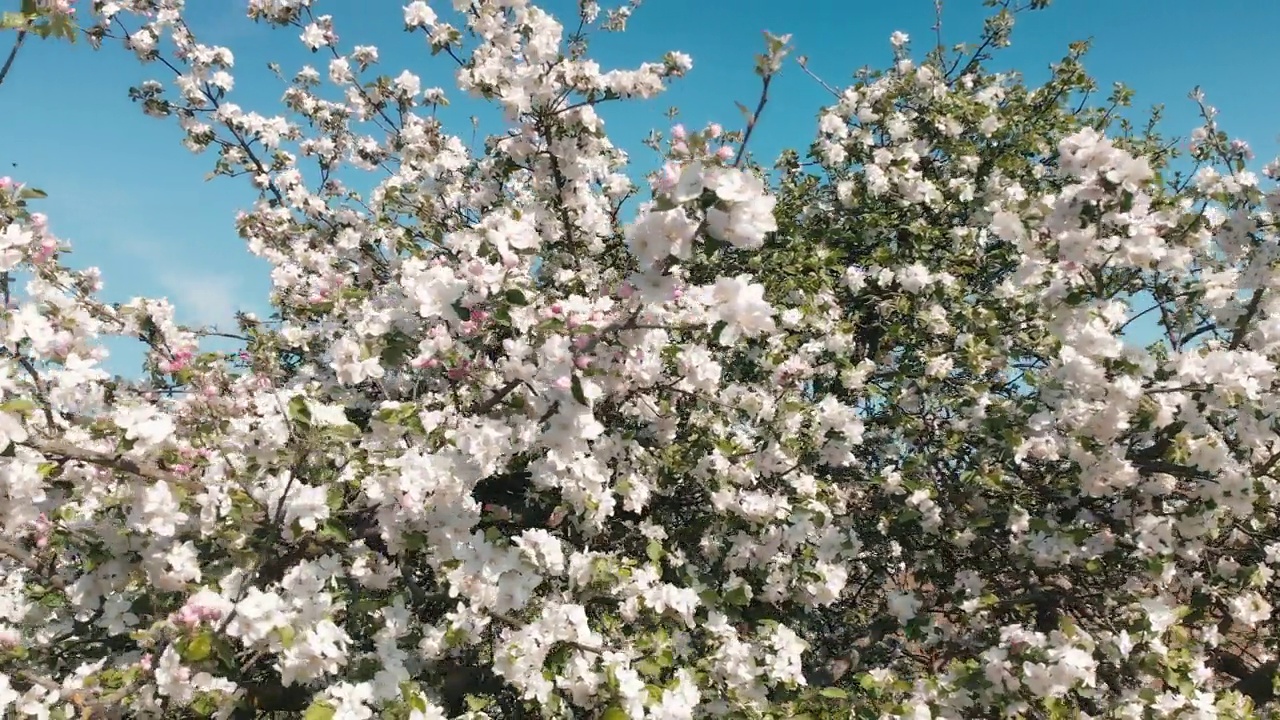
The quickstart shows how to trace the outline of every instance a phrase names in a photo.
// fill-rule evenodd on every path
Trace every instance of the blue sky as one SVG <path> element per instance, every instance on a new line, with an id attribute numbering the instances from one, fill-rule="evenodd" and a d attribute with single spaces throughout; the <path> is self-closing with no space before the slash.
<path id="1" fill-rule="evenodd" d="M 215 157 L 187 152 L 174 122 L 145 117 L 127 97 L 128 88 L 150 78 L 165 79 L 162 66 L 144 66 L 117 45 L 96 53 L 85 45 L 29 42 L 0 91 L 1 172 L 50 192 L 39 208 L 49 214 L 54 231 L 74 244 L 73 265 L 102 267 L 109 301 L 143 295 L 172 297 L 186 322 L 227 322 L 236 308 L 266 312 L 267 266 L 249 255 L 233 231 L 234 212 L 250 204 L 255 195 L 244 179 L 203 180 Z M 1280 131 L 1280 75 L 1274 72 L 1274 29 L 1280 26 L 1280 3 L 1263 0 L 1058 0 L 1047 10 L 1020 16 L 1013 44 L 999 63 L 1039 79 L 1072 40 L 1094 38 L 1094 48 L 1085 64 L 1103 88 L 1120 79 L 1137 89 L 1137 105 L 1167 104 L 1166 132 L 1185 135 L 1196 123 L 1195 108 L 1185 97 L 1194 85 L 1202 86 L 1230 134 L 1250 141 L 1262 162 L 1276 156 Z M 909 32 L 920 55 L 933 45 L 933 0 L 645 0 L 625 33 L 598 38 L 593 55 L 606 67 L 629 67 L 677 49 L 693 56 L 695 70 L 660 99 L 602 110 L 613 138 L 647 166 L 654 157 L 638 143 L 650 129 L 666 129 L 666 108 L 680 107 L 682 121 L 694 128 L 714 119 L 731 128 L 742 124 L 735 100 L 753 107 L 760 88 L 751 63 L 763 45 L 761 30 L 792 34 L 797 53 L 809 56 L 811 69 L 833 85 L 844 85 L 859 66 L 885 66 L 891 57 L 887 39 L 894 30 Z M 231 46 L 237 57 L 237 84 L 230 101 L 266 114 L 273 114 L 284 86 L 266 71 L 268 61 L 280 62 L 287 76 L 306 62 L 324 62 L 301 47 L 294 32 L 270 31 L 243 18 L 244 0 L 189 0 L 191 24 L 203 41 Z M 403 33 L 399 0 L 316 0 L 317 13 L 334 14 L 343 49 L 370 43 L 382 48 L 383 72 L 393 76 L 406 67 L 422 77 L 424 85 L 454 89 L 452 60 L 430 56 L 421 37 Z M 785 147 L 805 147 L 813 133 L 815 113 L 830 96 L 792 63 L 776 81 L 752 149 L 770 159 Z M 989 10 L 978 0 L 945 0 L 942 32 L 947 43 L 974 40 Z M 454 90 L 448 116 L 456 133 L 468 139 L 476 103 Z M 568 22 L 573 18 L 573 0 L 549 0 L 542 5 Z M 2 52 L 12 38 L 0 38 Z"/>

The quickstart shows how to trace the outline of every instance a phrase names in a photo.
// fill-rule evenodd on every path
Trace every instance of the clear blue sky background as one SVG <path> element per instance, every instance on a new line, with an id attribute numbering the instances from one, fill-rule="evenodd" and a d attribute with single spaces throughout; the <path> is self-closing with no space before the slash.
<path id="1" fill-rule="evenodd" d="M 73 266 L 97 265 L 105 272 L 107 299 L 123 300 L 136 295 L 171 296 L 185 321 L 227 323 L 237 307 L 266 313 L 267 267 L 245 251 L 232 226 L 235 212 L 251 203 L 255 195 L 245 179 L 203 180 L 215 157 L 194 155 L 182 147 L 175 122 L 145 117 L 127 97 L 128 87 L 152 78 L 167 80 L 163 66 L 144 66 L 116 44 L 96 53 L 85 45 L 34 41 L 27 45 L 0 93 L 0 172 L 47 190 L 51 198 L 40 203 L 56 233 L 74 243 Z M 1185 97 L 1194 85 L 1202 85 L 1230 135 L 1249 140 L 1263 163 L 1276 155 L 1280 128 L 1280 74 L 1274 72 L 1276 28 L 1280 28 L 1280 1 L 1262 0 L 1057 0 L 1048 10 L 1022 15 L 1001 63 L 1039 80 L 1072 40 L 1094 38 L 1087 67 L 1104 89 L 1118 79 L 1136 87 L 1138 105 L 1167 104 L 1167 133 L 1185 135 L 1196 123 L 1195 108 Z M 690 128 L 715 119 L 730 128 L 742 125 L 735 101 L 754 106 L 759 82 L 752 72 L 753 55 L 762 49 L 761 30 L 792 34 L 797 53 L 809 56 L 811 69 L 835 86 L 845 85 L 857 67 L 886 65 L 891 57 L 887 39 L 894 30 L 908 31 L 920 56 L 933 46 L 933 0 L 646 0 L 624 34 L 600 36 L 593 54 L 605 68 L 630 67 L 676 49 L 693 55 L 695 70 L 655 102 L 618 104 L 604 114 L 613 139 L 647 167 L 654 157 L 638 143 L 650 129 L 667 127 L 663 112 L 675 105 Z M 291 33 L 254 25 L 243 17 L 244 0 L 189 0 L 191 25 L 204 41 L 230 46 L 237 55 L 237 84 L 230 101 L 273 115 L 284 86 L 266 71 L 268 61 L 279 61 L 287 77 L 307 61 L 325 67 L 325 55 L 312 56 Z M 422 77 L 424 85 L 453 89 L 453 62 L 444 56 L 431 57 L 421 36 L 404 34 L 400 0 L 318 0 L 315 11 L 335 15 L 342 48 L 371 43 L 383 49 L 383 72 L 394 76 L 406 67 Z M 776 83 L 752 149 L 769 160 L 785 147 L 805 147 L 813 134 L 815 113 L 830 97 L 795 65 L 789 65 Z M 943 32 L 947 43 L 975 40 L 989 11 L 979 0 L 945 0 Z M 448 115 L 457 134 L 470 138 L 470 116 L 479 111 L 476 103 L 454 90 Z M 573 22 L 573 0 L 549 0 L 542 5 L 569 23 Z M 0 35 L 0 52 L 12 40 Z M 480 131 L 498 129 L 487 120 Z"/>

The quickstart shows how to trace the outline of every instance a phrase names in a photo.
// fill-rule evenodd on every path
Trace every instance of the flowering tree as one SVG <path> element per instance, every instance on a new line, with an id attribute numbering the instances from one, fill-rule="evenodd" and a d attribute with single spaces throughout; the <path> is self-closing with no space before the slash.
<path id="1" fill-rule="evenodd" d="M 568 26 L 524 0 L 454 0 L 452 9 L 411 1 L 402 22 L 457 72 L 458 89 L 500 105 L 512 127 L 474 152 L 433 117 L 448 95 L 408 72 L 379 74 L 377 48 L 339 46 L 336 21 L 305 0 L 250 0 L 249 17 L 300 37 L 319 61 L 292 76 L 280 114 L 263 115 L 233 104 L 232 52 L 200 43 L 177 0 L 98 0 L 80 21 L 95 46 L 117 40 L 165 78 L 131 91 L 148 114 L 177 120 L 191 150 L 215 154 L 217 174 L 247 177 L 261 198 L 235 222 L 250 251 L 273 264 L 273 318 L 240 317 L 240 354 L 207 353 L 165 300 L 99 301 L 97 272 L 68 270 L 32 189 L 6 179 L 0 195 L 4 354 L 0 361 L 0 707 L 34 717 L 247 717 L 288 710 L 309 718 L 385 718 L 1266 717 L 1279 641 L 1269 601 L 1280 547 L 1278 240 L 1280 194 L 1247 169 L 1248 148 L 1222 132 L 1209 105 L 1185 155 L 1155 130 L 1119 119 L 1131 95 L 1121 86 L 1099 107 L 1076 45 L 1039 88 L 987 68 L 1025 6 L 1001 1 L 978 43 L 913 57 L 906 36 L 894 35 L 892 66 L 833 93 L 811 143 L 765 169 L 747 151 L 774 77 L 787 61 L 787 38 L 769 36 L 756 68 L 764 90 L 742 130 L 676 128 L 652 142 L 667 163 L 642 187 L 594 108 L 655 95 L 692 65 L 677 51 L 634 69 L 602 70 L 587 54 L 591 32 L 623 30 L 633 6 L 608 11 L 586 0 Z M 109 336 L 137 337 L 149 348 L 143 380 L 112 377 L 99 366 Z M 31 3 L 8 27 L 70 27 L 71 3 Z M 357 169 L 376 178 L 363 196 L 344 181 Z"/>

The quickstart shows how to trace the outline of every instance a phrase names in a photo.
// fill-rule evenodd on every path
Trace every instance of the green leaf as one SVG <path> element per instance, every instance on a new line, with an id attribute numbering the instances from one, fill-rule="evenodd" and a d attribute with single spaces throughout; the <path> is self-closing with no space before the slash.
<path id="1" fill-rule="evenodd" d="M 666 552 L 659 541 L 655 540 L 649 540 L 646 547 L 646 553 L 648 557 L 652 562 L 657 563 L 665 556 Z"/>
<path id="2" fill-rule="evenodd" d="M 320 538 L 333 541 L 339 544 L 346 544 L 350 542 L 350 536 L 343 524 L 334 518 L 329 518 L 320 529 L 318 534 Z"/>
<path id="3" fill-rule="evenodd" d="M 728 592 L 724 597 L 724 602 L 731 605 L 740 606 L 745 606 L 749 604 L 750 598 L 746 586 L 740 585 Z"/>
<path id="4" fill-rule="evenodd" d="M 290 399 L 287 409 L 289 418 L 300 425 L 309 426 L 311 422 L 311 413 L 310 408 L 304 396 L 297 395 Z"/>
<path id="5" fill-rule="evenodd" d="M 588 406 L 588 402 L 581 384 L 580 378 L 575 374 L 571 376 L 571 392 L 574 399 L 583 406 Z"/>
<path id="6" fill-rule="evenodd" d="M 193 701 L 190 706 L 191 711 L 199 717 L 206 718 L 213 717 L 217 712 L 219 705 L 217 698 L 208 693 L 199 693 Z"/>
<path id="7" fill-rule="evenodd" d="M 74 44 L 77 38 L 77 28 L 72 20 L 72 16 L 65 14 L 58 13 L 53 15 L 50 22 L 51 33 L 54 37 L 66 40 Z"/>
<path id="8" fill-rule="evenodd" d="M 630 720 L 630 716 L 620 707 L 615 705 L 608 708 L 600 715 L 600 720 Z"/>
<path id="9" fill-rule="evenodd" d="M 230 671 L 238 671 L 240 666 L 239 660 L 237 659 L 235 650 L 227 640 L 223 637 L 216 637 L 213 643 L 213 647 L 214 653 L 222 664 L 223 668 Z"/>
<path id="10" fill-rule="evenodd" d="M 33 410 L 37 407 L 35 402 L 27 398 L 15 398 L 0 405 L 0 411 L 25 414 Z"/>
<path id="11" fill-rule="evenodd" d="M 390 366 L 399 366 L 411 352 L 416 349 L 416 345 L 412 343 L 408 337 L 399 333 L 394 333 L 387 341 L 386 345 L 380 353 L 380 359 L 383 365 Z"/>
<path id="12" fill-rule="evenodd" d="M 521 290 L 512 288 L 506 291 L 505 296 L 506 299 L 510 304 L 518 306 L 524 306 L 528 305 L 528 301 L 524 294 Z"/>
<path id="13" fill-rule="evenodd" d="M 848 698 L 848 693 L 842 689 L 834 687 L 828 687 L 820 690 L 819 693 L 822 697 L 832 699 L 844 699 Z"/>
<path id="14" fill-rule="evenodd" d="M 333 707 L 322 701 L 315 701 L 305 711 L 303 715 L 303 720 L 331 720 L 335 717 L 336 711 Z"/>
<path id="15" fill-rule="evenodd" d="M 189 662 L 199 662 L 211 657 L 213 650 L 213 640 L 212 633 L 208 632 L 204 632 L 192 638 L 187 644 L 185 650 L 182 654 L 183 659 Z"/>
<path id="16" fill-rule="evenodd" d="M 37 188 L 29 187 L 23 187 L 18 196 L 23 199 L 41 199 L 49 197 L 46 192 Z"/>
<path id="17" fill-rule="evenodd" d="M 712 337 L 718 344 L 721 333 L 727 328 L 728 322 L 721 320 L 714 324 L 711 331 Z"/>

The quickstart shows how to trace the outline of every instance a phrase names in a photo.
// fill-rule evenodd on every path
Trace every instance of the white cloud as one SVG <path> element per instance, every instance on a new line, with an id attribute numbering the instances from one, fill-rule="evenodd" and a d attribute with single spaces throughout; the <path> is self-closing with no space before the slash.
<path id="1" fill-rule="evenodd" d="M 170 272 L 160 275 L 159 279 L 174 304 L 179 321 L 204 326 L 215 326 L 226 330 L 235 328 L 235 312 L 241 308 L 237 299 L 244 297 L 244 287 L 234 276 L 224 274 L 181 275 Z"/>
<path id="2" fill-rule="evenodd" d="M 261 303 L 256 301 L 245 282 L 246 273 L 252 271 L 252 257 L 246 252 L 242 257 L 224 256 L 217 260 L 192 253 L 173 252 L 173 248 L 154 241 L 132 237 L 113 243 L 124 253 L 136 259 L 147 277 L 151 290 L 138 289 L 140 295 L 154 297 L 161 294 L 173 304 L 177 321 L 183 324 L 207 328 L 216 326 L 219 330 L 232 331 L 236 330 L 235 315 L 237 311 L 260 311 Z M 242 268 L 228 268 L 222 263 L 233 258 L 243 263 Z"/>

